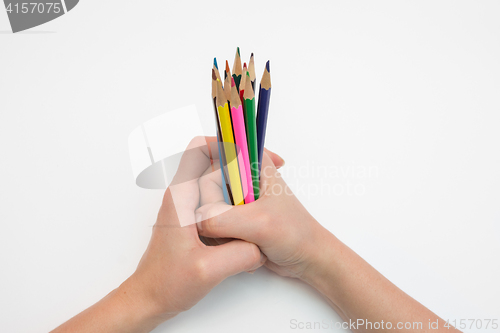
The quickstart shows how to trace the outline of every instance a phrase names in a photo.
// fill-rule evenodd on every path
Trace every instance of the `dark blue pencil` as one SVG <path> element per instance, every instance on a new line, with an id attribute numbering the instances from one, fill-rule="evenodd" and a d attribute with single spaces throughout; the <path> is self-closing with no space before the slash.
<path id="1" fill-rule="evenodd" d="M 260 87 L 258 99 L 257 116 L 256 118 L 257 132 L 258 162 L 259 166 L 259 178 L 260 174 L 262 160 L 264 149 L 265 138 L 267 123 L 269 106 L 271 90 L 270 69 L 270 63 L 268 60 L 260 83 Z"/>

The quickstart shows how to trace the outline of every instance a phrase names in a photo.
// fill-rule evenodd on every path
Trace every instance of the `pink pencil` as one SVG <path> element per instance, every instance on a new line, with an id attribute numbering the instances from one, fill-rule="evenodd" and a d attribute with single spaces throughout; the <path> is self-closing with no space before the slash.
<path id="1" fill-rule="evenodd" d="M 249 157 L 243 111 L 240 98 L 237 90 L 235 86 L 234 78 L 232 78 L 231 99 L 231 114 L 236 145 L 239 147 L 238 160 L 242 186 L 244 197 L 244 202 L 247 204 L 254 201 L 254 193 L 250 167 Z"/>

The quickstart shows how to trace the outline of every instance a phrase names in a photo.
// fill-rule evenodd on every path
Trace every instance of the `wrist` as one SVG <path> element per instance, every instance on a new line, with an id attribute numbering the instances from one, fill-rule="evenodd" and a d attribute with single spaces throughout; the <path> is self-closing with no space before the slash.
<path id="1" fill-rule="evenodd" d="M 161 311 L 155 302 L 153 296 L 147 291 L 143 289 L 136 276 L 132 275 L 116 289 L 112 292 L 112 296 L 115 300 L 123 309 L 125 319 L 128 327 L 133 327 L 141 332 L 143 331 L 148 332 L 152 330 L 161 323 L 175 316 L 178 313 L 166 313 Z"/>
<path id="2" fill-rule="evenodd" d="M 330 232 L 318 223 L 316 230 L 314 232 L 315 236 L 313 237 L 314 241 L 310 242 L 310 248 L 307 262 L 307 266 L 301 278 L 304 281 L 321 292 L 322 292 L 322 285 L 332 285 L 332 279 L 336 279 L 335 272 L 338 272 L 338 268 L 341 264 L 340 259 L 345 245 Z"/>

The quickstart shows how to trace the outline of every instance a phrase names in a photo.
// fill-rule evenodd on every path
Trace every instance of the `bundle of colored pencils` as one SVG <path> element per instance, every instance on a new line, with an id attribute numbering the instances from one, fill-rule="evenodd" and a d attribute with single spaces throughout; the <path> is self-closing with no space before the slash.
<path id="1" fill-rule="evenodd" d="M 233 67 L 232 76 L 227 59 L 223 83 L 215 57 L 212 72 L 212 96 L 215 114 L 219 152 L 219 158 L 221 167 L 223 192 L 226 203 L 234 205 L 247 204 L 259 199 L 260 179 L 260 173 L 263 153 L 271 90 L 270 71 L 270 64 L 268 60 L 260 83 L 257 109 L 256 113 L 255 92 L 255 71 L 254 56 L 252 52 L 248 66 L 245 62 L 242 67 L 239 47 L 237 49 Z"/>

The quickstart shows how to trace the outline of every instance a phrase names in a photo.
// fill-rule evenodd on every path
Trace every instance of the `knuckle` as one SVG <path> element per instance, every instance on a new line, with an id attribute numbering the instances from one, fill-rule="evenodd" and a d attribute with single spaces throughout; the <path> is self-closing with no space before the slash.
<path id="1" fill-rule="evenodd" d="M 209 282 L 211 278 L 211 274 L 210 276 L 211 271 L 207 261 L 202 258 L 200 258 L 195 260 L 193 267 L 194 271 L 194 275 L 198 281 L 204 283 Z"/>
<path id="2" fill-rule="evenodd" d="M 272 219 L 271 214 L 270 214 L 266 211 L 262 211 L 257 215 L 256 219 L 258 222 L 258 228 L 255 233 L 255 234 L 258 239 L 262 239 L 268 235 L 270 234 L 270 230 L 272 225 Z"/>
<path id="3" fill-rule="evenodd" d="M 261 224 L 262 228 L 268 229 L 271 224 L 273 219 L 272 218 L 271 214 L 267 211 L 263 211 L 259 213 L 258 218 Z"/>

